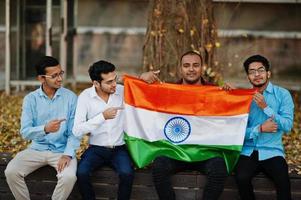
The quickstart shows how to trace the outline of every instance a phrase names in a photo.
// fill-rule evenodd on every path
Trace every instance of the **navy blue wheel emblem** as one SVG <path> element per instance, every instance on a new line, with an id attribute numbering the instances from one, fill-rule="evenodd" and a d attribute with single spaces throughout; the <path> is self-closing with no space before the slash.
<path id="1" fill-rule="evenodd" d="M 190 124 L 185 118 L 181 117 L 174 117 L 170 119 L 169 119 L 164 128 L 164 133 L 167 139 L 172 142 L 175 143 L 179 143 L 185 141 L 189 136 L 191 131 L 191 127 Z"/>

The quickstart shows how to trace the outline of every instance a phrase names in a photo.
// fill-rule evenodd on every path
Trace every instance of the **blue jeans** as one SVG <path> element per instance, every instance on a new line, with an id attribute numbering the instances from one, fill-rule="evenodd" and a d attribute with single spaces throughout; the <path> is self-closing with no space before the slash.
<path id="1" fill-rule="evenodd" d="M 90 145 L 88 149 L 84 153 L 81 158 L 77 171 L 77 179 L 80 192 L 84 200 L 95 200 L 95 193 L 92 185 L 90 179 L 90 177 L 93 171 L 105 165 L 112 167 L 117 173 L 119 177 L 118 200 L 129 200 L 131 193 L 134 174 L 133 166 L 125 145 L 116 147 L 112 149 L 100 146 Z"/>

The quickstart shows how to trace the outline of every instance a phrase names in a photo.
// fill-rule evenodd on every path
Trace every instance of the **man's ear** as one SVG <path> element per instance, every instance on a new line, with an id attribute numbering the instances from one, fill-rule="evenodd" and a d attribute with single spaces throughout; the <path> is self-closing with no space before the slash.
<path id="1" fill-rule="evenodd" d="M 39 75 L 37 76 L 38 82 L 39 80 L 42 84 L 43 83 L 45 82 L 45 78 Z"/>
<path id="2" fill-rule="evenodd" d="M 269 79 L 271 76 L 271 72 L 269 70 L 267 73 L 267 78 Z"/>
<path id="3" fill-rule="evenodd" d="M 100 83 L 99 82 L 94 80 L 93 82 L 92 82 L 95 87 L 100 85 Z"/>

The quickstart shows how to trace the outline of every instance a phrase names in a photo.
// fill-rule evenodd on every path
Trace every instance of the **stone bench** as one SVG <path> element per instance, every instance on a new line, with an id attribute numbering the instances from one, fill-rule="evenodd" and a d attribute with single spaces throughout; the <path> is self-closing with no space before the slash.
<path id="1" fill-rule="evenodd" d="M 173 176 L 173 185 L 176 191 L 177 199 L 184 200 L 188 200 L 201 199 L 203 189 L 206 179 L 206 177 L 196 172 L 184 172 Z M 32 200 L 50 199 L 52 193 L 56 184 L 55 170 L 50 167 L 43 167 L 26 177 L 26 181 L 31 195 Z M 112 170 L 108 168 L 103 168 L 93 173 L 92 180 L 97 197 L 97 199 L 115 199 L 117 194 L 118 178 Z M 136 200 L 154 200 L 158 199 L 152 180 L 150 169 L 137 169 L 135 175 L 135 177 L 131 199 Z M 253 182 L 257 200 L 276 200 L 276 194 L 272 182 L 263 175 L 260 174 L 253 179 Z M 0 200 L 13 200 L 14 198 L 11 193 L 5 180 L 4 171 L 8 162 L 11 158 L 11 155 L 7 153 L 0 153 Z M 233 176 L 228 176 L 222 196 L 220 199 L 225 200 L 232 200 L 239 199 L 235 182 Z M 296 200 L 301 199 L 301 175 L 290 174 L 293 199 Z M 77 199 L 81 199 L 76 184 L 69 198 L 70 200 Z"/>

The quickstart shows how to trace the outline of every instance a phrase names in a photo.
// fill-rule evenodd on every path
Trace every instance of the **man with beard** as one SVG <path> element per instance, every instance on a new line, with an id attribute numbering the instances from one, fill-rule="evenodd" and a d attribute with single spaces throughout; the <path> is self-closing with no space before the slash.
<path id="1" fill-rule="evenodd" d="M 76 181 L 76 176 L 77 160 L 75 156 L 75 152 L 81 142 L 73 135 L 72 130 L 76 105 L 77 97 L 72 91 L 62 87 L 63 76 L 64 72 L 56 59 L 49 56 L 43 56 L 36 65 L 37 77 L 41 84 L 40 88 L 26 95 L 23 102 L 20 133 L 24 139 L 32 141 L 30 147 L 18 153 L 9 163 L 5 171 L 6 179 L 9 186 L 16 200 L 30 200 L 30 195 L 24 179 L 29 174 L 41 167 L 48 165 L 56 169 L 58 181 L 51 199 L 60 200 L 64 200 L 68 198 Z"/>
<path id="2" fill-rule="evenodd" d="M 254 96 L 251 106 L 245 138 L 243 148 L 237 165 L 235 178 L 236 178 L 240 196 L 242 200 L 255 200 L 252 183 L 252 179 L 257 173 L 262 172 L 272 179 L 275 185 L 277 193 L 277 200 L 291 200 L 290 182 L 288 172 L 288 167 L 285 159 L 282 141 L 282 136 L 284 132 L 289 132 L 293 125 L 294 106 L 292 98 L 288 90 L 273 84 L 269 81 L 271 74 L 269 61 L 264 57 L 260 55 L 255 55 L 248 58 L 244 63 L 244 67 L 250 82 L 257 91 L 257 92 Z"/>
<path id="3" fill-rule="evenodd" d="M 88 148 L 83 154 L 79 163 L 77 172 L 78 184 L 83 200 L 91 200 L 95 199 L 95 194 L 90 179 L 91 173 L 95 170 L 105 165 L 112 167 L 117 173 L 119 177 L 118 200 L 129 200 L 131 193 L 134 174 L 133 166 L 123 139 L 123 121 L 124 115 L 122 110 L 123 108 L 123 91 L 124 89 L 122 85 L 117 84 L 117 76 L 114 65 L 108 62 L 102 60 L 94 63 L 89 69 L 89 73 L 93 86 L 85 90 L 79 95 L 78 100 L 75 117 L 75 121 L 73 131 L 76 136 L 81 137 L 86 133 L 90 133 L 89 144 L 90 144 Z"/>
<path id="4" fill-rule="evenodd" d="M 171 176 L 176 173 L 181 171 L 188 170 L 195 170 L 201 172 L 207 176 L 207 182 L 204 189 L 203 196 L 202 200 L 215 200 L 219 198 L 223 191 L 224 186 L 224 182 L 227 176 L 227 170 L 225 162 L 219 152 L 215 151 L 211 153 L 213 155 L 210 159 L 201 161 L 193 162 L 187 162 L 183 161 L 175 160 L 166 156 L 161 156 L 156 158 L 153 163 L 152 173 L 155 186 L 158 195 L 160 200 L 172 200 L 176 199 L 175 193 L 172 186 L 171 181 Z M 182 78 L 177 84 L 190 85 L 213 85 L 206 82 L 202 77 L 202 60 L 201 56 L 197 53 L 193 51 L 188 51 L 181 56 L 180 63 L 180 73 Z M 141 75 L 140 78 L 149 83 L 159 80 L 156 72 L 146 72 Z"/>

